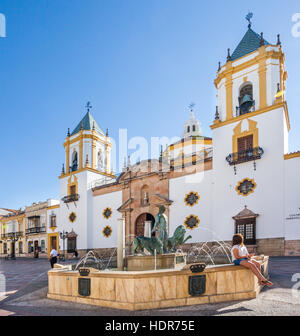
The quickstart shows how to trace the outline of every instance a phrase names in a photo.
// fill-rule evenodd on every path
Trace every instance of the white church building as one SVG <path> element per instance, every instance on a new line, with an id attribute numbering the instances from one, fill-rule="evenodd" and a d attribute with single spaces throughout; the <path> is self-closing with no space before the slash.
<path id="1" fill-rule="evenodd" d="M 112 143 L 108 133 L 104 133 L 92 116 L 90 109 L 72 133 L 68 132 L 64 145 L 66 155 L 64 167 L 60 176 L 60 202 L 47 208 L 47 217 L 56 217 L 56 225 L 48 228 L 48 252 L 53 246 L 61 251 L 64 246 L 58 232 L 68 232 L 65 249 L 71 254 L 76 247 L 81 255 L 92 249 L 110 252 L 117 246 L 117 228 L 119 219 L 124 218 L 126 240 L 131 241 L 134 236 L 145 235 L 145 222 L 153 224 L 160 205 L 165 205 L 170 236 L 178 225 L 184 225 L 192 238 L 186 248 L 201 242 L 220 240 L 230 242 L 234 233 L 242 233 L 248 246 L 257 253 L 269 255 L 300 255 L 300 177 L 300 152 L 290 153 L 288 143 L 290 124 L 288 108 L 285 98 L 285 84 L 287 77 L 285 58 L 279 37 L 276 43 L 272 44 L 253 31 L 250 24 L 247 32 L 232 54 L 228 51 L 227 62 L 219 67 L 215 81 L 217 96 L 215 116 L 212 121 L 212 138 L 202 136 L 200 124 L 191 109 L 191 119 L 185 124 L 182 140 L 169 146 L 162 154 L 159 160 L 148 160 L 128 166 L 116 178 L 111 171 L 111 153 Z"/>

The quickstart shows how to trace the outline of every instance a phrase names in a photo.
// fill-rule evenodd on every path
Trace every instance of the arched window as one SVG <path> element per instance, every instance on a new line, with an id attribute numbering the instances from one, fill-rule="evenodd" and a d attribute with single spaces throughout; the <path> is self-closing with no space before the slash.
<path id="1" fill-rule="evenodd" d="M 190 133 L 190 126 L 187 126 L 187 133 Z"/>
<path id="2" fill-rule="evenodd" d="M 253 106 L 254 106 L 253 93 L 253 87 L 251 83 L 249 84 L 247 84 L 241 87 L 240 91 L 239 100 L 239 105 L 240 115 L 250 112 Z"/>
<path id="3" fill-rule="evenodd" d="M 104 167 L 103 156 L 102 150 L 100 149 L 98 153 L 98 170 L 102 171 Z"/>
<path id="4" fill-rule="evenodd" d="M 194 124 L 193 126 L 193 132 L 197 131 L 196 130 L 196 126 Z"/>
<path id="5" fill-rule="evenodd" d="M 78 156 L 77 151 L 74 151 L 72 155 L 72 162 L 71 171 L 76 171 L 78 168 Z"/>

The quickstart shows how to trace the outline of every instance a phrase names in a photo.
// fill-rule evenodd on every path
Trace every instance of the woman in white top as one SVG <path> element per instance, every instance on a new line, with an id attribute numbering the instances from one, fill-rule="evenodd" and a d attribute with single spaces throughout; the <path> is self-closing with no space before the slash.
<path id="1" fill-rule="evenodd" d="M 241 234 L 237 234 L 233 236 L 232 244 L 233 246 L 231 250 L 232 260 L 232 261 L 236 266 L 240 265 L 249 269 L 257 276 L 260 285 L 265 285 L 270 286 L 274 285 L 269 281 L 261 274 L 261 265 L 256 261 L 252 259 L 254 255 L 248 253 L 248 251 L 245 245 L 244 244 L 244 239 L 242 235 Z"/>

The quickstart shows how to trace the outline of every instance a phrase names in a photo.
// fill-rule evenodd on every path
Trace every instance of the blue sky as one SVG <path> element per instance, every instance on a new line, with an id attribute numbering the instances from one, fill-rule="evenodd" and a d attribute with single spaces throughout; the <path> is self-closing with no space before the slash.
<path id="1" fill-rule="evenodd" d="M 196 103 L 195 111 L 202 124 L 204 136 L 211 136 L 210 126 L 214 117 L 216 92 L 213 83 L 216 73 L 218 61 L 225 63 L 227 48 L 234 49 L 248 28 L 245 16 L 251 10 L 254 14 L 252 29 L 259 33 L 263 31 L 266 39 L 271 43 L 276 43 L 276 34 L 280 33 L 286 59 L 286 65 L 289 75 L 287 86 L 287 97 L 292 128 L 290 135 L 290 151 L 300 150 L 300 118 L 298 107 L 300 69 L 299 64 L 300 39 L 292 36 L 292 15 L 300 11 L 299 1 L 290 0 L 286 3 L 273 0 L 243 2 L 239 1 L 161 0 L 0 0 L 0 12 L 7 17 L 7 38 L 0 38 L 0 79 L 1 83 L 0 100 L 1 124 L 0 207 L 17 208 L 39 201 L 59 197 L 59 182 L 58 178 L 65 155 L 62 144 L 68 128 L 74 129 L 85 113 L 84 105 L 91 100 L 93 107 L 92 113 L 102 129 L 110 128 L 110 134 L 117 140 L 119 128 L 128 128 L 128 137 L 142 136 L 148 139 L 152 136 L 180 136 L 184 122 L 189 117 L 188 106 L 191 101 Z"/>

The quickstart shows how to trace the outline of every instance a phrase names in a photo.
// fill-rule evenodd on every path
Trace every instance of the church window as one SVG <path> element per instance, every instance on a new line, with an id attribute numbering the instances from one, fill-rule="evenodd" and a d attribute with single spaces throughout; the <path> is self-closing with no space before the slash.
<path id="1" fill-rule="evenodd" d="M 200 198 L 200 197 L 197 192 L 190 192 L 190 193 L 186 195 L 184 200 L 186 204 L 187 205 L 191 207 L 198 203 L 198 202 Z"/>
<path id="2" fill-rule="evenodd" d="M 193 126 L 193 132 L 197 131 L 196 130 L 196 126 L 194 124 Z"/>
<path id="3" fill-rule="evenodd" d="M 70 195 L 75 195 L 76 193 L 76 185 L 72 185 L 71 187 L 70 185 Z"/>
<path id="4" fill-rule="evenodd" d="M 74 252 L 76 248 L 76 241 L 77 241 L 76 237 L 68 237 L 67 240 L 67 252 L 70 253 L 74 253 Z"/>
<path id="5" fill-rule="evenodd" d="M 103 216 L 105 219 L 109 219 L 112 215 L 112 210 L 110 208 L 106 208 L 103 212 Z"/>
<path id="6" fill-rule="evenodd" d="M 112 232 L 112 228 L 110 226 L 106 226 L 103 230 L 102 232 L 104 236 L 104 237 L 109 238 L 111 236 Z"/>
<path id="7" fill-rule="evenodd" d="M 190 133 L 190 126 L 188 126 L 187 129 L 187 133 Z"/>
<path id="8" fill-rule="evenodd" d="M 247 219 L 242 219 L 236 220 L 236 228 L 235 232 L 238 233 L 242 234 L 244 238 L 244 243 L 247 245 L 255 245 L 256 243 L 256 219 L 254 218 L 251 218 Z"/>
<path id="9" fill-rule="evenodd" d="M 51 215 L 50 218 L 50 227 L 56 227 L 56 215 Z"/>
<path id="10" fill-rule="evenodd" d="M 72 155 L 72 164 L 71 169 L 72 173 L 73 171 L 77 171 L 78 167 L 78 155 L 76 151 L 74 151 Z"/>
<path id="11" fill-rule="evenodd" d="M 102 171 L 104 169 L 104 165 L 103 154 L 102 150 L 100 149 L 98 153 L 98 170 Z"/>
<path id="12" fill-rule="evenodd" d="M 254 180 L 246 178 L 247 179 L 245 179 L 238 183 L 237 187 L 236 185 L 236 190 L 239 195 L 243 196 L 247 196 L 252 193 L 253 193 L 256 187 L 256 184 Z"/>
<path id="13" fill-rule="evenodd" d="M 191 229 L 192 230 L 198 227 L 198 226 L 200 222 L 200 221 L 198 217 L 194 215 L 189 215 L 191 216 L 187 217 L 184 223 L 184 224 L 187 229 Z"/>

